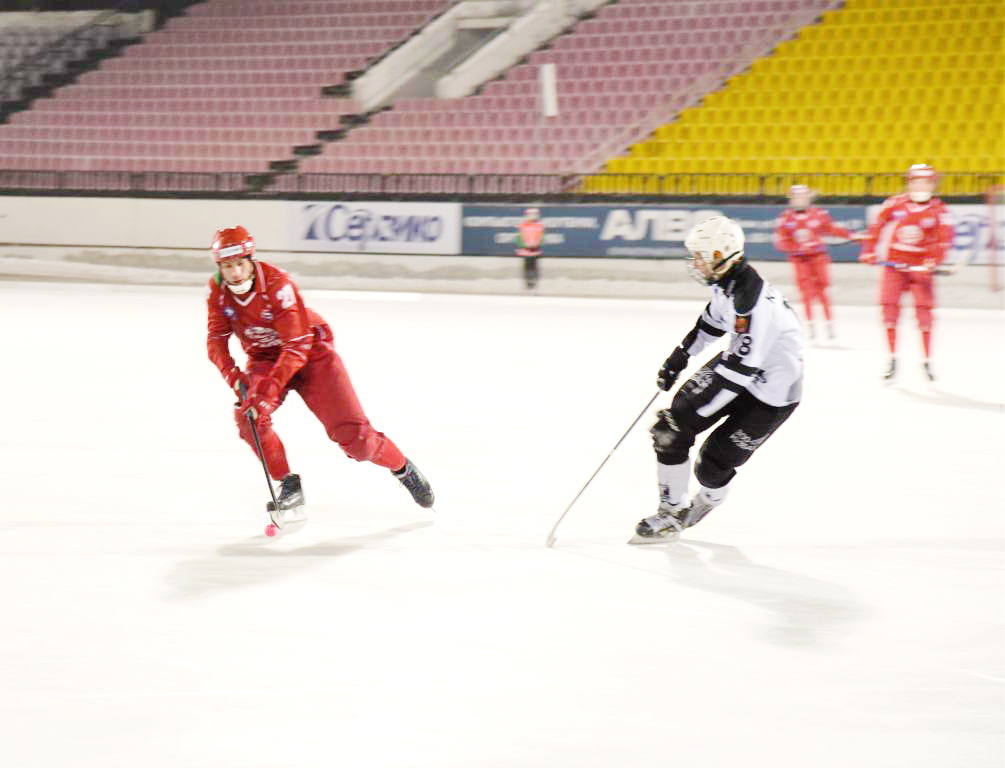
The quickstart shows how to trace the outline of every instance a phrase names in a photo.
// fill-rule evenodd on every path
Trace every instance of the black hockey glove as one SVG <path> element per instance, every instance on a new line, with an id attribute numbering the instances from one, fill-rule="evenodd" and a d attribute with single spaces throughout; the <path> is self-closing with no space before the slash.
<path id="1" fill-rule="evenodd" d="M 657 383 L 659 388 L 664 391 L 668 391 L 673 385 L 683 370 L 685 370 L 688 364 L 689 356 L 681 347 L 677 347 L 673 352 L 669 358 L 665 361 L 658 374 Z"/>

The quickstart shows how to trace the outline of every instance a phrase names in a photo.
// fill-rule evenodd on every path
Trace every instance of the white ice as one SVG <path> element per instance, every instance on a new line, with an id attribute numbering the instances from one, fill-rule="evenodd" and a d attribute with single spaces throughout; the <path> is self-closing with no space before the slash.
<path id="1" fill-rule="evenodd" d="M 235 433 L 229 392 L 205 357 L 202 289 L 7 282 L 0 286 L 5 325 L 0 448 L 6 498 L 0 512 L 0 753 L 4 766 L 59 768 L 552 768 L 771 766 L 775 768 L 992 768 L 1005 758 L 1005 657 L 1003 559 L 1003 313 L 952 308 L 939 311 L 934 354 L 937 384 L 922 382 L 912 312 L 902 318 L 902 379 L 891 387 L 879 383 L 886 356 L 875 307 L 839 307 L 837 343 L 808 348 L 805 403 L 738 475 L 730 500 L 673 546 L 627 546 L 636 521 L 656 509 L 655 466 L 647 432 L 661 396 L 560 526 L 556 548 L 543 547 L 551 525 L 653 394 L 655 372 L 702 308 L 696 302 L 304 292 L 310 304 L 328 318 L 368 415 L 427 473 L 437 493 L 436 514 L 418 509 L 385 470 L 348 460 L 294 396 L 275 416 L 295 470 L 302 475 L 312 520 L 302 532 L 279 541 L 264 538 L 266 491 L 260 465 Z"/>

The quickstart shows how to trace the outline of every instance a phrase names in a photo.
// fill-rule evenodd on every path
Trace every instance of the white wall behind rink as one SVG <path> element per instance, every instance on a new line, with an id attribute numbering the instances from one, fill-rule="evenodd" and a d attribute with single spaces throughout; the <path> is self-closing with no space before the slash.
<path id="1" fill-rule="evenodd" d="M 259 248 L 268 251 L 331 251 L 457 255 L 460 250 L 460 203 L 364 202 L 260 200 L 217 200 L 11 196 L 0 198 L 0 242 L 15 244 L 147 248 L 197 249 L 208 247 L 216 229 L 241 223 L 252 233 Z"/>
<path id="2" fill-rule="evenodd" d="M 292 248 L 300 202 L 57 197 L 0 197 L 0 279 L 35 279 L 202 286 L 214 270 L 208 249 L 213 233 L 222 226 L 243 223 L 254 235 L 262 258 L 288 269 L 303 288 L 457 293 L 524 294 L 520 260 L 514 257 L 420 255 L 371 252 L 353 252 L 332 247 L 332 252 L 306 252 L 308 248 Z M 682 261 L 544 258 L 538 292 L 546 295 L 597 296 L 707 300 L 707 290 L 688 279 Z M 953 277 L 939 278 L 939 299 L 942 306 L 1002 308 L 1003 293 L 991 293 L 988 267 L 969 267 Z M 840 304 L 872 304 L 876 302 L 878 269 L 858 264 L 833 264 L 833 300 Z M 760 262 L 754 266 L 794 301 L 799 300 L 788 263 Z M 376 251 L 381 244 L 369 241 L 365 247 Z"/>
<path id="3" fill-rule="evenodd" d="M 282 201 L 180 200 L 172 199 L 3 196 L 0 201 L 0 242 L 17 244 L 126 247 L 139 248 L 206 249 L 218 228 L 244 222 L 263 248 L 282 249 L 286 247 L 287 230 Z"/>

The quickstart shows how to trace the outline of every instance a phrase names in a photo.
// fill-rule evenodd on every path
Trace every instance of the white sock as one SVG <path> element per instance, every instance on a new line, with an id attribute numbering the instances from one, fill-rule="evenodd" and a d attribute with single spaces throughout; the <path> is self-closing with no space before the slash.
<path id="1" fill-rule="evenodd" d="M 679 506 L 683 501 L 687 493 L 691 467 L 690 459 L 681 464 L 669 465 L 657 463 L 659 489 L 660 493 L 660 505 L 666 505 Z"/>
<path id="2" fill-rule="evenodd" d="M 712 506 L 717 506 L 723 502 L 728 494 L 730 483 L 726 483 L 728 484 L 720 488 L 708 488 L 704 486 L 701 486 L 699 493 L 703 494 L 705 498 Z"/>

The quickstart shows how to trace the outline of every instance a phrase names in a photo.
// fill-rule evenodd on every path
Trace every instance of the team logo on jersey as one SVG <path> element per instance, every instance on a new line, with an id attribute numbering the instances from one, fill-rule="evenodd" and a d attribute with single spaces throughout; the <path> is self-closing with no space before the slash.
<path id="1" fill-rule="evenodd" d="M 237 315 L 234 309 L 228 306 L 223 308 L 224 315 L 232 319 Z"/>
<path id="2" fill-rule="evenodd" d="M 935 218 L 931 217 L 927 217 L 921 220 L 921 226 L 924 228 L 929 229 L 935 226 L 936 222 Z"/>
<path id="3" fill-rule="evenodd" d="M 263 322 L 271 322 L 273 319 L 273 315 L 271 311 L 266 309 L 261 312 L 261 318 Z"/>
<path id="4" fill-rule="evenodd" d="M 906 225 L 897 229 L 896 236 L 898 241 L 910 245 L 915 245 L 921 242 L 924 237 L 924 232 L 920 227 L 913 225 Z"/>
<path id="5" fill-rule="evenodd" d="M 749 332 L 750 324 L 750 315 L 737 315 L 735 322 L 735 332 L 741 334 Z"/>
<path id="6" fill-rule="evenodd" d="M 252 342 L 253 346 L 264 347 L 280 346 L 282 343 L 276 331 L 272 328 L 256 327 L 244 328 L 244 335 Z"/>

